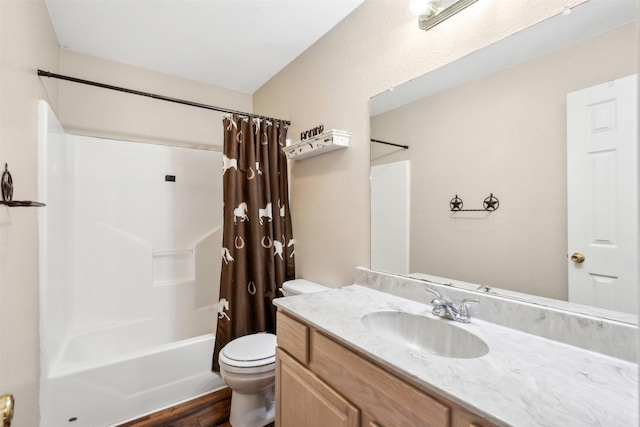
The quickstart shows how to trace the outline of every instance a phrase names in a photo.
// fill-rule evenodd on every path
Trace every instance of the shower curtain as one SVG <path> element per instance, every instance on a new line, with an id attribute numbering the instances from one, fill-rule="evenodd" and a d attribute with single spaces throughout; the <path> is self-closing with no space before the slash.
<path id="1" fill-rule="evenodd" d="M 271 302 L 277 295 L 277 291 L 284 281 L 295 278 L 294 255 L 294 243 L 289 209 L 287 160 L 281 149 L 285 143 L 287 128 L 282 122 L 235 115 L 223 117 L 224 138 L 223 157 L 223 228 L 222 265 L 216 339 L 213 360 L 213 371 L 219 371 L 218 356 L 220 349 L 234 338 L 258 332 L 275 332 L 275 308 Z"/>

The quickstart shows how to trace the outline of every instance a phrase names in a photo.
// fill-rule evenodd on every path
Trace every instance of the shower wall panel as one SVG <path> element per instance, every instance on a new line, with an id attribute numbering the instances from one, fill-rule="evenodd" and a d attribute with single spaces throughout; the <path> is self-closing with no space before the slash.
<path id="1" fill-rule="evenodd" d="M 73 192 L 68 190 L 73 186 L 73 162 L 74 151 L 67 135 L 52 110 L 46 102 L 40 100 L 39 109 L 39 189 L 38 200 L 46 203 L 46 208 L 39 209 L 40 267 L 40 322 L 41 348 L 41 367 L 46 373 L 51 369 L 64 343 L 70 324 L 70 289 L 72 285 L 72 249 L 69 242 L 73 226 Z"/>
<path id="2" fill-rule="evenodd" d="M 221 259 L 222 223 L 222 157 L 221 152 L 67 135 L 49 107 L 41 101 L 39 145 L 39 199 L 47 205 L 39 209 L 40 257 L 41 367 L 40 376 L 41 424 L 52 427 L 67 426 L 71 420 L 78 427 L 113 425 L 223 387 L 223 380 L 209 369 L 216 327 Z"/>
<path id="3" fill-rule="evenodd" d="M 73 244 L 75 255 L 72 301 L 72 329 L 78 332 L 161 316 L 173 317 L 179 323 L 192 316 L 210 318 L 209 322 L 194 326 L 193 336 L 213 331 L 216 316 L 217 290 L 219 278 L 222 215 L 221 200 L 221 154 L 217 152 L 76 136 L 72 136 L 75 151 L 74 180 L 74 219 Z"/>

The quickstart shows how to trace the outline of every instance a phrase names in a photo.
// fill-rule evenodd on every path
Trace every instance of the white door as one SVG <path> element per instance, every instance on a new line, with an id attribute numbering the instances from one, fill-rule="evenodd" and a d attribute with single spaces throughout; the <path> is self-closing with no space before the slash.
<path id="1" fill-rule="evenodd" d="M 638 313 L 638 221 L 637 74 L 571 93 L 567 96 L 567 170 L 568 192 L 568 257 L 569 301 L 632 313 Z"/>

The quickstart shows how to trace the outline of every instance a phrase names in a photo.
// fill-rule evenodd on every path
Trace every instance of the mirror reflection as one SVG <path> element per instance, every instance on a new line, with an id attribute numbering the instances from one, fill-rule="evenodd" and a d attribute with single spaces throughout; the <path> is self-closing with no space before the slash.
<path id="1" fill-rule="evenodd" d="M 371 99 L 371 139 L 409 146 L 409 149 L 371 142 L 372 204 L 371 269 L 410 275 L 458 285 L 515 295 L 530 294 L 540 301 L 557 300 L 637 314 L 638 253 L 637 174 L 637 122 L 637 92 L 637 54 L 636 1 L 590 1 L 565 14 L 559 15 L 468 56 Z M 613 151 L 593 141 L 606 133 L 631 143 L 628 151 Z M 581 177 L 573 178 L 578 157 L 570 146 L 572 137 L 580 147 L 596 147 L 583 154 L 588 168 Z M 483 210 L 484 201 L 490 194 L 499 199 L 499 208 L 492 212 Z M 456 196 L 463 201 L 463 211 L 452 213 L 450 203 Z M 628 253 L 620 259 L 596 251 L 603 248 Z M 628 125 L 631 133 L 623 135 L 622 124 Z M 627 211 L 626 225 L 618 214 Z M 604 90 L 599 99 L 589 97 Z M 597 259 L 604 266 L 593 269 Z"/>

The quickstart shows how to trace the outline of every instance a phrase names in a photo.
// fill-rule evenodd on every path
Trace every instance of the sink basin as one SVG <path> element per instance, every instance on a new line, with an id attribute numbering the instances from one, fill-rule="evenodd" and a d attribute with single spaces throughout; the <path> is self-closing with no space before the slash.
<path id="1" fill-rule="evenodd" d="M 439 356 L 453 358 L 475 358 L 480 357 L 488 353 L 489 349 L 484 341 L 472 333 L 443 319 L 434 319 L 416 314 L 392 311 L 381 311 L 367 314 L 361 318 L 361 323 L 375 335 L 388 341 L 402 345 L 414 350 Z"/>

